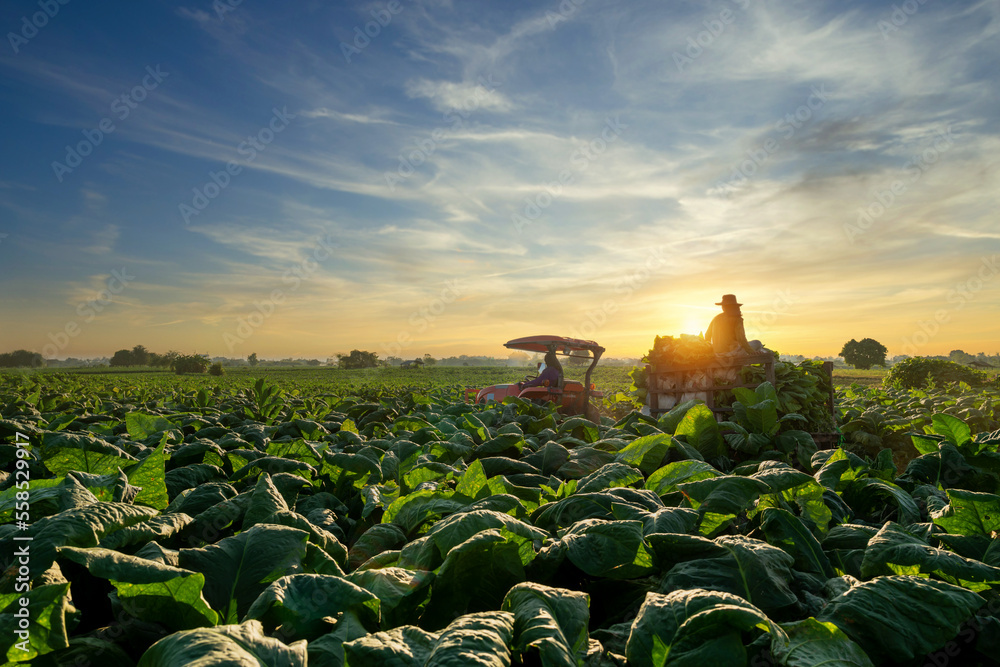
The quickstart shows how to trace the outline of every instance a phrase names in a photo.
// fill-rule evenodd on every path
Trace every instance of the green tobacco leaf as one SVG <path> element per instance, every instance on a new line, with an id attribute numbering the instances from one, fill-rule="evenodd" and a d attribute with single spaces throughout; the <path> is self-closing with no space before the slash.
<path id="1" fill-rule="evenodd" d="M 964 445 L 972 440 L 971 429 L 965 422 L 951 415 L 943 413 L 939 413 L 932 416 L 932 428 L 934 433 L 944 437 L 947 442 L 956 446 Z"/>
<path id="2" fill-rule="evenodd" d="M 666 595 L 648 593 L 633 623 L 626 647 L 627 664 L 639 667 L 662 667 L 667 664 L 674 665 L 694 667 L 698 665 L 735 665 L 746 664 L 746 654 L 741 633 L 756 630 L 783 632 L 774 626 L 762 611 L 739 597 L 727 593 L 695 588 L 688 590 L 678 590 Z"/>
<path id="3" fill-rule="evenodd" d="M 497 609 L 511 586 L 526 580 L 525 559 L 529 560 L 535 556 L 530 541 L 505 530 L 490 529 L 478 533 L 449 551 L 448 555 L 438 570 L 422 622 L 425 627 L 439 628 L 465 612 Z"/>
<path id="4" fill-rule="evenodd" d="M 124 528 L 112 531 L 100 540 L 98 547 L 114 550 L 119 550 L 128 546 L 145 544 L 152 540 L 163 540 L 174 536 L 193 521 L 192 517 L 183 513 L 170 513 L 153 517 L 147 521 Z"/>
<path id="5" fill-rule="evenodd" d="M 610 488 L 630 486 L 644 480 L 643 475 L 632 466 L 613 462 L 603 466 L 597 471 L 579 480 L 576 492 L 584 493 L 589 492 L 598 492 Z"/>
<path id="6" fill-rule="evenodd" d="M 394 501 L 385 509 L 382 519 L 382 523 L 391 523 L 397 526 L 408 536 L 416 534 L 423 523 L 436 521 L 442 516 L 453 513 L 467 506 L 470 500 L 462 498 L 457 498 L 454 491 L 421 490 L 407 494 Z"/>
<path id="7" fill-rule="evenodd" d="M 898 524 L 888 521 L 870 541 L 865 551 L 862 567 L 862 576 L 866 579 L 888 574 L 932 574 L 958 585 L 965 585 L 969 582 L 1000 583 L 1000 569 L 961 556 L 952 552 L 932 547 L 926 542 L 905 532 Z"/>
<path id="8" fill-rule="evenodd" d="M 119 598 L 125 611 L 142 620 L 161 623 L 173 630 L 179 630 L 215 625 L 218 620 L 217 614 L 210 609 L 202 594 L 205 578 L 202 574 L 102 548 L 86 548 L 64 547 L 59 549 L 59 558 L 70 560 L 85 566 L 91 575 L 111 582 L 118 591 Z"/>
<path id="9" fill-rule="evenodd" d="M 72 476 L 52 479 L 34 479 L 30 481 L 27 489 L 31 515 L 34 521 L 66 510 L 84 506 L 98 502 L 97 497 Z M 17 502 L 17 494 L 25 490 L 13 486 L 0 492 L 0 522 L 6 523 L 13 519 L 13 515 Z"/>
<path id="10" fill-rule="evenodd" d="M 55 515 L 37 520 L 26 533 L 32 537 L 29 576 L 33 579 L 50 567 L 56 558 L 57 548 L 62 546 L 95 547 L 107 533 L 145 521 L 156 514 L 154 509 L 111 502 L 102 502 L 67 510 Z M 0 540 L 3 552 L 13 554 L 15 542 L 8 537 Z"/>
<path id="11" fill-rule="evenodd" d="M 878 479 L 868 478 L 863 478 L 854 481 L 845 489 L 842 495 L 847 504 L 861 515 L 871 513 L 880 513 L 886 504 L 886 500 L 890 500 L 896 505 L 898 522 L 905 525 L 919 522 L 921 518 L 920 510 L 913 498 L 901 488 L 893 483 Z"/>
<path id="12" fill-rule="evenodd" d="M 419 616 L 419 607 L 427 598 L 434 576 L 433 572 L 408 570 L 403 568 L 390 566 L 376 569 L 355 571 L 347 576 L 348 580 L 376 596 L 380 603 L 382 626 L 388 628 L 416 621 Z"/>
<path id="13" fill-rule="evenodd" d="M 487 489 L 487 476 L 483 468 L 482 462 L 478 459 L 472 462 L 464 472 L 459 480 L 455 490 L 457 494 L 474 499 L 479 499 L 482 492 Z"/>
<path id="14" fill-rule="evenodd" d="M 363 533 L 349 550 L 347 565 L 348 569 L 353 570 L 371 558 L 383 552 L 401 549 L 406 543 L 406 537 L 400 528 L 391 524 L 376 524 Z"/>
<path id="15" fill-rule="evenodd" d="M 251 620 L 238 625 L 229 625 L 176 632 L 156 642 L 143 654 L 138 663 L 138 667 L 185 667 L 191 665 L 225 665 L 253 667 L 262 666 L 305 667 L 307 663 L 307 646 L 305 640 L 287 645 L 277 639 L 266 636 L 259 621 Z"/>
<path id="16" fill-rule="evenodd" d="M 787 640 L 772 639 L 771 654 L 785 667 L 813 667 L 819 665 L 826 667 L 875 667 L 865 652 L 833 623 L 823 623 L 811 617 L 795 623 L 780 624 L 787 636 Z"/>
<path id="17" fill-rule="evenodd" d="M 817 619 L 822 622 L 831 622 L 836 625 L 865 651 L 874 663 L 910 661 L 940 649 L 959 632 L 960 625 L 969 619 L 986 600 L 969 590 L 950 584 L 913 576 L 882 576 L 854 587 L 831 601 Z"/>
<path id="18" fill-rule="evenodd" d="M 683 419 L 688 410 L 700 403 L 696 400 L 692 399 L 678 404 L 668 412 L 660 416 L 657 423 L 658 427 L 665 433 L 670 434 L 674 434 L 679 424 Z"/>
<path id="19" fill-rule="evenodd" d="M 784 509 L 765 508 L 761 516 L 761 529 L 767 538 L 768 543 L 784 550 L 795 558 L 794 566 L 799 570 L 821 574 L 828 578 L 836 576 L 830 562 L 816 538 L 799 519 Z"/>
<path id="20" fill-rule="evenodd" d="M 653 491 L 661 497 L 678 490 L 678 485 L 687 482 L 693 482 L 712 477 L 717 477 L 723 474 L 706 462 L 694 460 L 685 460 L 671 463 L 658 469 L 649 476 L 644 487 Z"/>
<path id="21" fill-rule="evenodd" d="M 696 404 L 687 411 L 674 432 L 674 436 L 685 436 L 687 443 L 697 449 L 703 457 L 713 459 L 724 454 L 726 450 L 726 445 L 719 430 L 719 426 L 713 412 L 706 405 Z"/>
<path id="22" fill-rule="evenodd" d="M 643 539 L 643 524 L 639 521 L 605 521 L 597 519 L 587 519 L 573 525 L 561 539 L 567 548 L 567 556 L 574 565 L 591 576 L 618 579 L 631 579 L 647 575 L 655 570 L 652 555 Z"/>
<path id="23" fill-rule="evenodd" d="M 939 514 L 932 516 L 933 522 L 945 529 L 948 533 L 960 535 L 979 535 L 991 537 L 993 533 L 1000 530 L 1000 496 L 992 494 L 955 489 L 946 490 L 950 502 Z"/>
<path id="24" fill-rule="evenodd" d="M 61 476 L 73 471 L 79 471 L 99 475 L 103 475 L 115 473 L 121 468 L 134 463 L 135 459 L 115 452 L 101 451 L 95 448 L 82 449 L 76 448 L 62 448 L 45 451 L 43 463 L 54 475 Z"/>
<path id="25" fill-rule="evenodd" d="M 359 623 L 368 631 L 373 632 L 379 630 L 380 601 L 374 594 L 341 577 L 315 574 L 296 574 L 283 577 L 271 583 L 257 598 L 247 612 L 245 618 L 260 620 L 265 627 L 286 639 L 301 639 L 314 640 L 332 629 L 335 624 L 334 612 L 354 615 L 352 621 Z"/>
<path id="26" fill-rule="evenodd" d="M 343 644 L 347 664 L 353 667 L 423 667 L 431 653 L 439 636 L 435 633 L 429 633 L 415 626 L 405 625 L 383 632 L 377 632 Z"/>
<path id="27" fill-rule="evenodd" d="M 589 596 L 585 593 L 558 588 L 552 588 L 531 582 L 515 585 L 505 597 L 501 609 L 513 613 L 515 618 L 514 648 L 516 653 L 523 654 L 537 650 L 542 667 L 577 667 L 588 651 L 588 625 L 590 617 Z"/>
<path id="28" fill-rule="evenodd" d="M 658 468 L 672 445 L 671 436 L 666 434 L 654 434 L 635 439 L 627 446 L 615 454 L 614 461 L 638 468 L 645 475 L 650 475 Z"/>
<path id="29" fill-rule="evenodd" d="M 700 532 L 707 536 L 714 536 L 728 526 L 730 521 L 753 504 L 761 494 L 768 493 L 771 489 L 766 483 L 750 478 L 738 476 L 719 476 L 681 484 L 677 486 L 693 508 L 697 509 L 701 517 Z"/>
<path id="30" fill-rule="evenodd" d="M 688 561 L 675 565 L 662 580 L 659 591 L 664 592 L 696 588 L 726 592 L 738 595 L 752 604 L 767 612 L 795 604 L 797 600 L 791 589 L 793 580 L 792 569 L 794 558 L 779 548 L 755 539 L 739 536 L 716 537 L 715 542 L 729 553 L 724 556 Z"/>
<path id="31" fill-rule="evenodd" d="M 0 594 L 0 650 L 10 663 L 33 661 L 37 657 L 68 646 L 67 627 L 69 615 L 76 612 L 68 597 L 70 585 L 66 583 L 39 586 L 26 592 Z M 27 606 L 21 604 L 22 599 L 27 600 Z M 27 626 L 21 625 L 22 620 L 27 620 Z"/>
<path id="32" fill-rule="evenodd" d="M 699 520 L 699 514 L 695 511 L 688 508 L 664 508 L 639 518 L 643 523 L 643 533 L 647 537 L 651 534 L 676 533 L 682 534 L 692 532 L 697 528 Z"/>
<path id="33" fill-rule="evenodd" d="M 206 576 L 205 597 L 209 603 L 220 615 L 222 621 L 228 623 L 243 617 L 259 594 L 270 584 L 283 576 L 301 571 L 301 564 L 306 552 L 307 532 L 287 527 L 259 524 L 244 532 L 199 549 L 181 549 L 179 556 L 180 567 L 199 572 Z"/>
<path id="34" fill-rule="evenodd" d="M 164 454 L 165 442 L 161 442 L 154 451 L 138 463 L 125 469 L 129 483 L 142 488 L 132 503 L 147 506 L 162 510 L 168 506 L 169 500 L 165 480 L 165 474 L 164 467 L 166 458 Z"/>
<path id="35" fill-rule="evenodd" d="M 174 428 L 177 426 L 163 417 L 136 412 L 132 412 L 125 415 L 126 428 L 131 439 L 136 440 L 144 440 L 148 437 L 156 433 Z"/>
<path id="36" fill-rule="evenodd" d="M 425 667 L 467 667 L 472 664 L 481 667 L 509 667 L 511 659 L 510 650 L 513 635 L 514 615 L 503 611 L 486 612 L 467 614 L 453 621 L 441 633 L 430 655 L 425 663 Z"/>

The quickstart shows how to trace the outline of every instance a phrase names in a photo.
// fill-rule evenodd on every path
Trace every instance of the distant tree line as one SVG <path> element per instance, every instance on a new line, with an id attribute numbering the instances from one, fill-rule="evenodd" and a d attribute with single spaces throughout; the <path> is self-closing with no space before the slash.
<path id="1" fill-rule="evenodd" d="M 0 367 L 5 368 L 17 368 L 21 367 L 34 368 L 45 366 L 45 362 L 40 353 L 20 349 L 15 351 L 0 354 Z"/>

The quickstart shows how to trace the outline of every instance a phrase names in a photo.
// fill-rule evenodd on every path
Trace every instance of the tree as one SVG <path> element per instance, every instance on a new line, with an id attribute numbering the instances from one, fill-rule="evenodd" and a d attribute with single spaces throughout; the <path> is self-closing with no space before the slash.
<path id="1" fill-rule="evenodd" d="M 424 363 L 429 366 L 437 363 L 437 360 L 430 355 L 429 353 L 425 353 L 423 357 Z"/>
<path id="2" fill-rule="evenodd" d="M 193 373 L 204 373 L 210 364 L 210 360 L 203 356 L 199 355 L 182 355 L 174 360 L 172 367 L 176 374 Z"/>
<path id="3" fill-rule="evenodd" d="M 12 368 L 23 367 L 31 368 L 44 366 L 45 362 L 40 353 L 20 349 L 13 352 L 0 354 L 0 367 Z"/>
<path id="4" fill-rule="evenodd" d="M 252 367 L 256 367 L 259 362 L 258 357 L 256 353 L 251 353 L 247 358 L 248 364 Z"/>
<path id="5" fill-rule="evenodd" d="M 867 370 L 876 365 L 885 367 L 886 363 L 887 347 L 871 338 L 865 338 L 860 341 L 853 339 L 845 343 L 839 355 L 844 358 L 845 362 L 860 370 Z"/>
<path id="6" fill-rule="evenodd" d="M 135 345 L 131 352 L 131 359 L 132 363 L 129 365 L 138 366 L 145 366 L 149 365 L 150 359 L 150 353 L 143 345 Z"/>
<path id="7" fill-rule="evenodd" d="M 350 354 L 346 355 L 338 353 L 337 357 L 339 368 L 350 369 L 372 368 L 377 367 L 379 362 L 377 354 L 372 352 L 356 350 L 352 350 Z"/>
<path id="8" fill-rule="evenodd" d="M 131 350 L 123 349 L 115 352 L 115 353 L 109 362 L 109 367 L 122 367 L 133 366 Z"/>

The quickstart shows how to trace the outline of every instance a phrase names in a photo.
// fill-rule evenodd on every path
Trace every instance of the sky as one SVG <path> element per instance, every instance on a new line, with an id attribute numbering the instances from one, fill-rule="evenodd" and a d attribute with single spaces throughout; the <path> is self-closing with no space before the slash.
<path id="1" fill-rule="evenodd" d="M 0 13 L 0 351 L 25 348 L 52 358 L 107 356 L 132 346 L 232 357 L 327 357 L 359 348 L 387 356 L 507 355 L 503 341 L 536 333 L 597 340 L 611 357 L 640 357 L 658 335 L 698 334 L 708 326 L 723 293 L 739 297 L 749 336 L 784 354 L 837 355 L 847 339 L 875 338 L 896 356 L 1000 351 L 1000 171 L 1000 2 L 990 1 L 634 0 L 351 2 L 5 0 Z"/>

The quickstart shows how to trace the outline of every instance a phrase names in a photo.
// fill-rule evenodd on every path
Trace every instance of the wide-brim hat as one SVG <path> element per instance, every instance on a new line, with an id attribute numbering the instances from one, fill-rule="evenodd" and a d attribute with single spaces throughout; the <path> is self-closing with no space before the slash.
<path id="1" fill-rule="evenodd" d="M 731 294 L 726 294 L 722 296 L 722 301 L 715 304 L 720 306 L 729 305 L 742 306 L 743 304 L 737 302 L 735 295 Z"/>

